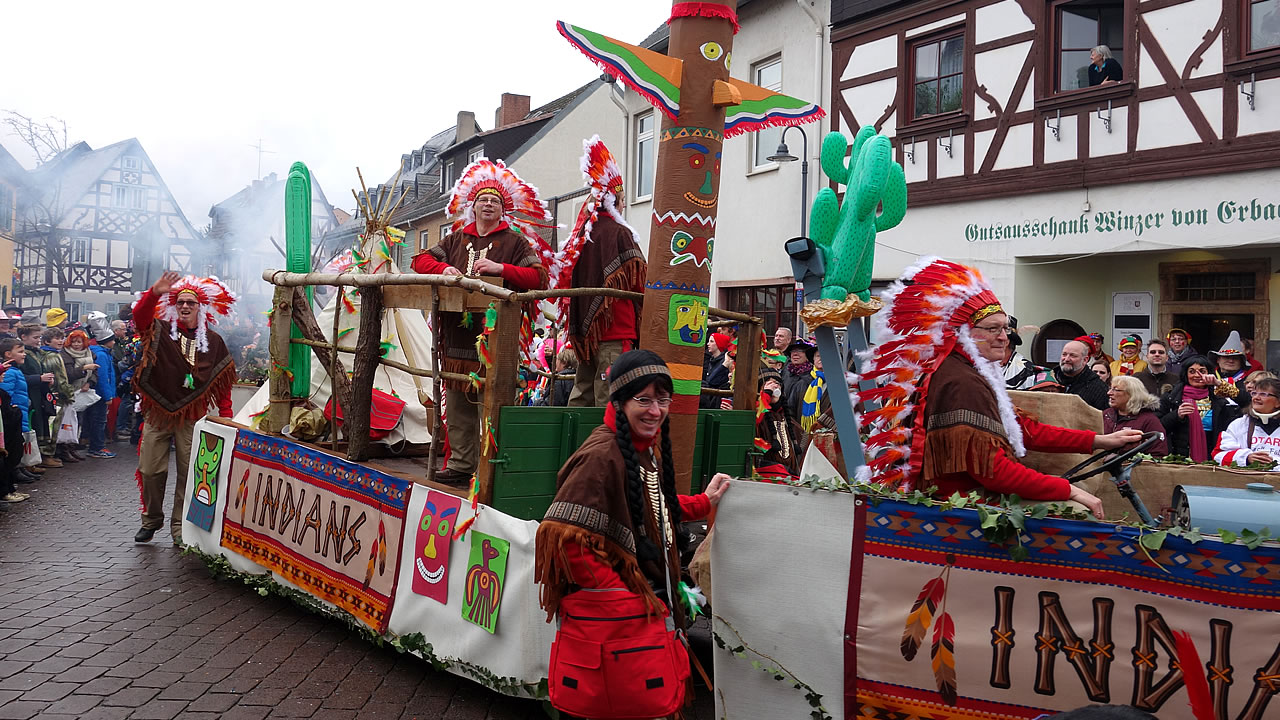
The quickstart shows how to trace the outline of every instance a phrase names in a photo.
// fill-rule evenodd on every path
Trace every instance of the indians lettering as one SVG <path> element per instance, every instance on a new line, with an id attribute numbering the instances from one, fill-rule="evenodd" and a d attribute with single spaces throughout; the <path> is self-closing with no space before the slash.
<path id="1" fill-rule="evenodd" d="M 312 494 L 310 506 L 307 505 L 307 487 L 299 482 L 296 492 L 292 479 L 259 471 L 255 496 L 261 496 L 251 520 L 260 531 L 265 528 L 274 531 L 279 537 L 304 550 L 310 540 L 312 552 L 328 559 L 332 548 L 334 560 L 346 566 L 361 550 L 362 544 L 358 532 L 368 519 L 366 510 L 360 509 L 358 516 L 352 519 L 352 505 L 343 504 L 339 511 L 339 501 L 331 497 L 325 504 L 317 492 Z M 327 520 L 324 515 L 322 505 L 327 506 Z M 348 540 L 352 543 L 343 551 Z"/>

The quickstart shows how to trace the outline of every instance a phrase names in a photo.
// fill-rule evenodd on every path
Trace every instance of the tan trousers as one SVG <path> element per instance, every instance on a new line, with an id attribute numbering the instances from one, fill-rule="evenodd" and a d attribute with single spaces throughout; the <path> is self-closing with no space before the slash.
<path id="1" fill-rule="evenodd" d="M 158 530 L 163 526 L 164 514 L 164 502 L 169 456 L 170 440 L 176 447 L 176 459 L 177 477 L 175 483 L 173 504 L 170 516 L 170 531 L 175 538 L 181 533 L 187 477 L 190 465 L 194 421 L 185 422 L 171 430 L 159 429 L 147 420 L 143 429 L 139 457 L 139 470 L 142 480 L 142 499 L 143 507 L 141 522 L 143 528 Z"/>
<path id="2" fill-rule="evenodd" d="M 483 394 L 471 389 L 465 390 L 446 389 L 447 410 L 446 427 L 450 450 L 447 468 L 468 475 L 475 473 L 480 447 L 480 417 Z"/>
<path id="3" fill-rule="evenodd" d="M 590 363 L 583 363 L 578 366 L 575 377 L 575 384 L 567 405 L 583 407 L 607 405 L 609 398 L 608 381 L 605 377 L 610 367 L 623 352 L 624 341 L 620 340 L 600 342 L 595 356 Z"/>

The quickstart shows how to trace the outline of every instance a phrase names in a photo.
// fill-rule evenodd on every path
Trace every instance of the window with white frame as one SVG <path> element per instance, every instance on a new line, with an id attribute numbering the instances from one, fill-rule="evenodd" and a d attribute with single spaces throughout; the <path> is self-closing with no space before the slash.
<path id="1" fill-rule="evenodd" d="M 653 192 L 656 162 L 656 143 L 655 139 L 656 117 L 654 111 L 649 111 L 637 116 L 636 121 L 636 164 L 634 197 L 638 199 L 651 196 Z"/>
<path id="2" fill-rule="evenodd" d="M 430 243 L 429 236 L 429 230 L 424 229 L 419 231 L 419 249 L 424 250 L 428 248 Z"/>
<path id="3" fill-rule="evenodd" d="M 135 156 L 124 156 L 122 159 L 122 167 L 126 170 L 137 170 L 139 167 L 139 159 Z"/>
<path id="4" fill-rule="evenodd" d="M 454 165 L 453 161 L 446 161 L 441 178 L 442 182 L 441 187 L 442 192 L 450 191 L 454 183 Z"/>
<path id="5" fill-rule="evenodd" d="M 124 208 L 128 206 L 128 193 L 129 187 L 122 185 L 117 185 L 113 187 L 113 193 L 112 206 L 115 207 Z"/>
<path id="6" fill-rule="evenodd" d="M 752 133 L 752 156 L 751 169 L 774 165 L 767 158 L 775 153 L 781 142 L 783 128 L 771 127 Z M 779 55 L 752 65 L 752 82 L 757 85 L 766 89 L 781 92 L 782 86 L 782 59 Z"/>
<path id="7" fill-rule="evenodd" d="M 473 163 L 480 159 L 483 155 L 483 146 L 474 149 L 469 153 L 468 158 L 468 164 Z"/>
<path id="8" fill-rule="evenodd" d="M 78 301 L 68 301 L 66 304 L 66 308 L 68 316 L 68 323 L 73 324 L 79 321 L 82 313 L 82 303 Z"/>
<path id="9" fill-rule="evenodd" d="M 130 202 L 129 207 L 134 210 L 145 210 L 147 206 L 147 194 L 146 189 L 138 187 L 130 188 Z"/>
<path id="10" fill-rule="evenodd" d="M 71 255 L 71 263 L 84 264 L 88 263 L 90 242 L 90 238 L 75 238 L 72 240 Z"/>
<path id="11" fill-rule="evenodd" d="M 451 232 L 452 223 L 445 223 L 440 226 L 439 231 L 439 237 L 441 241 Z"/>

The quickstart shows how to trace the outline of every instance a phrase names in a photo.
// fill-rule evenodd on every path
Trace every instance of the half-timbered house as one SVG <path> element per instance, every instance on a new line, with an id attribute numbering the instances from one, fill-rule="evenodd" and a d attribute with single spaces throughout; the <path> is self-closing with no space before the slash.
<path id="1" fill-rule="evenodd" d="M 81 141 L 33 170 L 20 196 L 15 299 L 25 309 L 43 309 L 61 302 L 73 320 L 90 311 L 100 310 L 113 314 L 166 268 L 183 272 L 192 271 L 192 254 L 199 236 L 188 221 L 138 140 L 130 139 L 95 150 Z"/>
<path id="2" fill-rule="evenodd" d="M 936 254 L 973 263 L 982 269 L 1023 323 L 1066 318 L 1105 334 L 1112 349 L 1119 335 L 1134 331 L 1148 337 L 1175 326 L 1190 328 L 1200 349 L 1216 349 L 1231 328 L 1260 341 L 1280 337 L 1280 318 L 1269 309 L 1280 288 L 1274 274 L 1280 263 L 1280 1 L 1261 0 L 832 0 L 832 92 L 835 128 L 851 133 L 869 123 L 893 138 L 908 181 L 910 209 L 901 227 L 883 235 L 877 252 L 876 277 L 890 279 L 921 255 Z M 1105 82 L 1090 52 L 1106 45 L 1120 79 Z"/>
<path id="3" fill-rule="evenodd" d="M 12 291 L 12 281 L 14 266 L 17 219 L 17 202 L 18 192 L 25 182 L 27 173 L 24 167 L 4 148 L 0 145 L 0 303 L 8 304 Z"/>

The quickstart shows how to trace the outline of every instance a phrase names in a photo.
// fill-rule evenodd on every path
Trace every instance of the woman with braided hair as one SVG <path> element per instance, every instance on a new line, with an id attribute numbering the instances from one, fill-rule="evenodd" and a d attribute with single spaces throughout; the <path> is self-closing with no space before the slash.
<path id="1" fill-rule="evenodd" d="M 645 349 L 622 353 L 609 370 L 609 398 L 604 421 L 562 467 L 557 478 L 558 491 L 536 534 L 535 581 L 542 585 L 541 604 L 551 621 L 565 596 L 582 589 L 625 589 L 645 599 L 651 610 L 663 615 L 669 607 L 678 627 L 685 628 L 685 609 L 667 599 L 667 588 L 680 586 L 680 553 L 688 540 L 678 529 L 680 521 L 704 519 L 728 489 L 729 476 L 718 473 L 699 496 L 677 495 L 667 419 L 673 385 L 668 367 L 658 355 Z"/>

